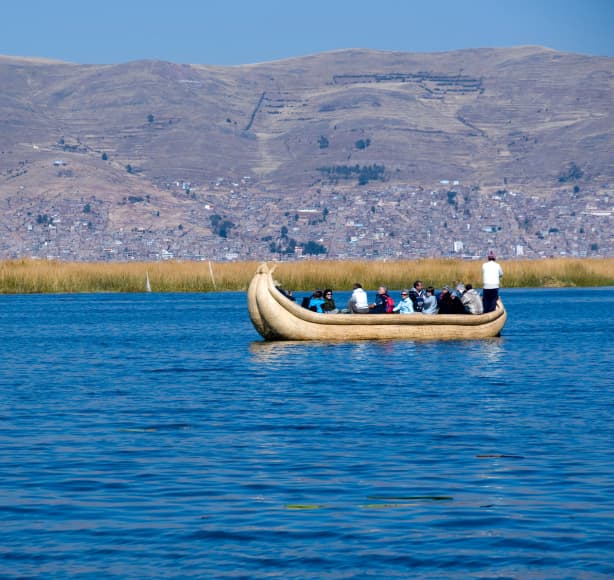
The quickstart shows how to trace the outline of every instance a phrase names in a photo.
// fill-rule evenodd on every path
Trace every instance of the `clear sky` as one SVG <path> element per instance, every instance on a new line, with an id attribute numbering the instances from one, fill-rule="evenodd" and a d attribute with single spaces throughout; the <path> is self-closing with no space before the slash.
<path id="1" fill-rule="evenodd" d="M 228 65 L 261 62 L 347 48 L 367 48 L 396 51 L 425 52 L 482 47 L 505 47 L 532 44 L 563 51 L 614 57 L 614 0 L 302 0 L 34 0 L 3 0 L 0 12 L 0 54 L 58 59 L 81 63 L 118 63 L 141 59 L 158 59 L 179 63 Z"/>

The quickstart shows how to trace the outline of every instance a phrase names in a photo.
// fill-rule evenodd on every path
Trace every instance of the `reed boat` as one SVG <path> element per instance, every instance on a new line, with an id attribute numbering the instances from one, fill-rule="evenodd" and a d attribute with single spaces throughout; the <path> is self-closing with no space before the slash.
<path id="1" fill-rule="evenodd" d="M 333 341 L 389 339 L 428 340 L 450 340 L 479 339 L 499 336 L 507 318 L 503 304 L 499 299 L 495 311 L 480 315 L 462 314 L 428 315 L 420 313 L 411 314 L 320 314 L 304 308 L 286 297 L 277 287 L 272 275 L 274 268 L 269 268 L 266 263 L 261 263 L 248 287 L 248 309 L 250 318 L 258 333 L 267 341 Z"/>

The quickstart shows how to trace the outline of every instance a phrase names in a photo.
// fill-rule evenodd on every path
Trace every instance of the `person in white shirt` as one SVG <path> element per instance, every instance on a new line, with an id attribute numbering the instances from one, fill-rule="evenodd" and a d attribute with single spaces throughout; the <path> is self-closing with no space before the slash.
<path id="1" fill-rule="evenodd" d="M 504 275 L 501 267 L 496 261 L 496 257 L 492 249 L 490 250 L 487 261 L 482 265 L 483 287 L 483 300 L 484 314 L 495 310 L 497 301 L 500 282 L 500 278 Z"/>
<path id="2" fill-rule="evenodd" d="M 351 313 L 369 313 L 369 305 L 368 301 L 367 294 L 362 287 L 360 283 L 355 283 L 353 286 L 353 290 L 348 304 L 348 308 Z"/>

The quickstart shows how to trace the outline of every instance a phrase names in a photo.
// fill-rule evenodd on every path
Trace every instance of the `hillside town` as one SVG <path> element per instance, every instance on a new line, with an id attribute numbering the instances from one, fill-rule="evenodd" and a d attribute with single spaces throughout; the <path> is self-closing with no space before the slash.
<path id="1" fill-rule="evenodd" d="M 415 259 L 431 257 L 482 258 L 487 248 L 495 248 L 503 259 L 536 259 L 546 257 L 601 257 L 614 255 L 612 228 L 613 198 L 608 195 L 597 195 L 570 184 L 547 196 L 502 189 L 487 194 L 456 180 L 439 180 L 433 188 L 385 183 L 339 188 L 312 188 L 295 197 L 259 186 L 248 175 L 234 180 L 219 178 L 203 186 L 179 180 L 164 185 L 182 213 L 182 221 L 174 224 L 152 195 L 128 196 L 115 204 L 101 197 L 58 196 L 54 199 L 7 199 L 1 220 L 5 234 L 0 242 L 1 258 L 25 258 L 94 261 L 219 260 L 376 259 Z M 114 227 L 110 216 L 120 207 L 125 211 L 149 215 L 146 221 L 136 219 L 133 227 Z"/>

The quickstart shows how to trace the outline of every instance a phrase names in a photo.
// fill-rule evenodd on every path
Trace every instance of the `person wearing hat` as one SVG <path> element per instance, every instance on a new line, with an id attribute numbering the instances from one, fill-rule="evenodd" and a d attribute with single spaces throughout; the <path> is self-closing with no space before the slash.
<path id="1" fill-rule="evenodd" d="M 443 285 L 437 297 L 438 307 L 439 307 L 441 303 L 443 298 L 450 292 L 450 289 L 448 285 Z"/>
<path id="2" fill-rule="evenodd" d="M 465 314 L 465 309 L 460 299 L 455 292 L 451 292 L 448 285 L 442 287 L 438 300 L 439 314 Z"/>
<path id="3" fill-rule="evenodd" d="M 487 260 L 482 266 L 483 288 L 483 312 L 487 313 L 495 310 L 497 301 L 500 282 L 500 278 L 504 275 L 501 267 L 497 262 L 493 250 L 489 250 Z"/>

